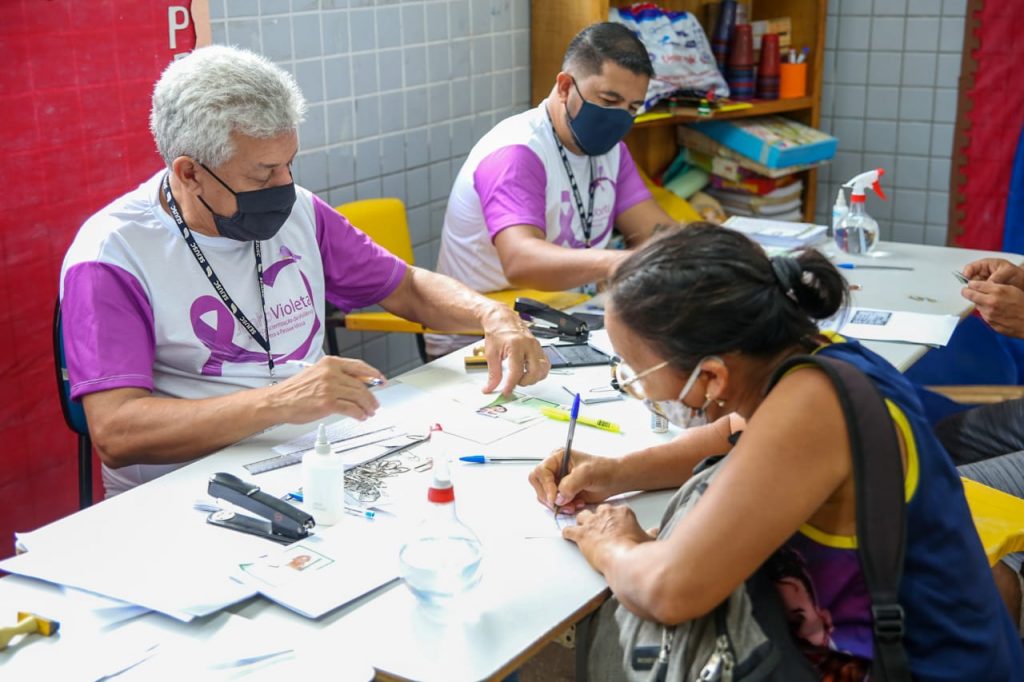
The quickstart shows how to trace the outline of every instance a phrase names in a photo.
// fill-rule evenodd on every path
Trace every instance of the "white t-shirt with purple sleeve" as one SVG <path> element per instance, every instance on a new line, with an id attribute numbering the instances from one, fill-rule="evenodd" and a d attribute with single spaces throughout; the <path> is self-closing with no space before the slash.
<path id="1" fill-rule="evenodd" d="M 546 241 L 568 248 L 584 248 L 586 241 L 582 222 L 567 172 L 556 145 L 553 128 L 546 112 L 546 100 L 535 108 L 501 121 L 475 145 L 454 181 L 444 220 L 438 270 L 478 291 L 489 292 L 510 288 L 493 241 L 498 233 L 514 225 L 530 225 L 543 232 Z M 591 248 L 605 248 L 610 238 L 617 217 L 634 205 L 651 198 L 625 145 L 621 142 L 604 155 L 591 158 L 566 151 L 585 211 L 589 203 L 588 187 L 595 187 L 590 239 Z M 465 344 L 466 338 L 427 335 L 428 351 L 436 356 Z"/>
<path id="2" fill-rule="evenodd" d="M 406 270 L 405 264 L 380 247 L 315 195 L 297 185 L 294 210 L 276 236 L 261 243 L 265 305 L 261 305 L 253 243 L 192 233 L 232 300 L 263 334 L 267 324 L 276 377 L 270 377 L 267 355 L 219 298 L 158 198 L 163 169 L 137 188 L 86 220 L 64 258 L 60 286 L 65 351 L 73 400 L 97 391 L 129 387 L 151 391 L 155 396 L 196 399 L 225 395 L 241 389 L 261 387 L 301 371 L 288 360 L 315 362 L 323 355 L 325 299 L 345 311 L 377 304 L 396 289 Z M 104 483 L 110 496 L 181 465 L 135 465 L 114 470 L 104 467 Z"/>

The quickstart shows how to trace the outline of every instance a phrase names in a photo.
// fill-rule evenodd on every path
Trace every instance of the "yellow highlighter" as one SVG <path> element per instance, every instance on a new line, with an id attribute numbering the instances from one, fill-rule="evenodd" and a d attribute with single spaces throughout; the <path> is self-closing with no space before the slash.
<path id="1" fill-rule="evenodd" d="M 614 433 L 620 433 L 622 428 L 617 424 L 606 420 L 580 415 L 576 418 L 578 423 Z M 570 414 L 566 409 L 543 407 L 540 411 L 544 416 L 561 421 L 570 421 Z"/>

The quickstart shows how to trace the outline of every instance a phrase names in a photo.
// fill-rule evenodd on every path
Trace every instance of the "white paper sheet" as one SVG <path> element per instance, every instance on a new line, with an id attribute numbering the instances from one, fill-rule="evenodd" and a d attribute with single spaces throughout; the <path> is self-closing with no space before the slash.
<path id="1" fill-rule="evenodd" d="M 840 334 L 862 340 L 868 340 L 913 343 L 939 347 L 946 345 L 960 320 L 956 315 L 942 315 L 861 308 L 851 308 L 840 330 Z"/>
<path id="2" fill-rule="evenodd" d="M 396 579 L 399 575 L 397 561 L 400 544 L 399 535 L 384 526 L 353 517 L 344 519 L 328 533 L 310 536 L 287 547 L 278 548 L 240 564 L 236 577 L 270 599 L 306 617 L 316 618 Z"/>

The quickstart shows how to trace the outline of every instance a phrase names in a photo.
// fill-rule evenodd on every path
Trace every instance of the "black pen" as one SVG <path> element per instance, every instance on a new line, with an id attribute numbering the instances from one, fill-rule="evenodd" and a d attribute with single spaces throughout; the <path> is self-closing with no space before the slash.
<path id="1" fill-rule="evenodd" d="M 571 456 L 571 450 L 574 434 L 575 427 L 577 422 L 580 406 L 580 394 L 576 392 L 570 414 L 568 433 L 560 468 L 559 476 L 556 484 L 560 482 L 568 473 Z M 554 511 L 557 517 L 559 507 L 556 507 Z"/>

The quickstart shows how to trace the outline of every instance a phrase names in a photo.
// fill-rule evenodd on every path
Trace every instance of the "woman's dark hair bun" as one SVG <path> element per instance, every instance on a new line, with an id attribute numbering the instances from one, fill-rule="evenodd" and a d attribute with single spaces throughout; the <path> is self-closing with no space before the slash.
<path id="1" fill-rule="evenodd" d="M 813 319 L 824 319 L 832 316 L 847 303 L 848 291 L 845 280 L 834 265 L 819 250 L 807 249 L 800 252 L 795 259 L 799 266 L 801 274 L 796 285 L 791 288 L 799 306 Z"/>

